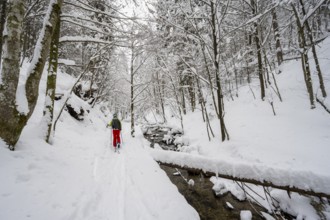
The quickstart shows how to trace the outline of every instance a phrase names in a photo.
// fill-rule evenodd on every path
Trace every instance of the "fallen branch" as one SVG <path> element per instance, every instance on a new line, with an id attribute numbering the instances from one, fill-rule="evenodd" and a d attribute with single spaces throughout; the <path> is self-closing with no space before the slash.
<path id="1" fill-rule="evenodd" d="M 316 101 L 327 111 L 330 115 L 330 111 L 324 103 L 316 96 Z"/>
<path id="2" fill-rule="evenodd" d="M 168 166 L 170 167 L 183 169 L 196 174 L 202 173 L 207 176 L 218 176 L 222 178 L 268 187 L 280 189 L 305 195 L 315 196 L 320 198 L 323 197 L 330 199 L 329 176 L 321 177 L 311 172 L 305 171 L 300 171 L 296 172 L 283 169 L 275 169 L 271 167 L 259 166 L 248 164 L 233 164 L 223 161 L 190 154 L 151 149 L 150 152 L 154 159 L 162 165 Z"/>
<path id="3" fill-rule="evenodd" d="M 299 194 L 306 195 L 315 196 L 320 198 L 323 197 L 330 199 L 330 195 L 325 193 L 317 192 L 316 192 L 309 190 L 300 189 L 296 187 L 292 186 L 279 186 L 267 181 L 260 181 L 252 179 L 243 178 L 235 177 L 218 173 L 217 174 L 213 172 L 205 171 L 201 169 L 178 165 L 179 164 L 166 163 L 158 161 L 157 162 L 161 165 L 167 166 L 169 167 L 183 169 L 188 171 L 192 173 L 196 173 L 197 174 L 202 173 L 206 176 L 216 176 L 227 179 L 240 182 L 249 183 L 266 187 L 270 187 L 279 189 L 287 191 L 299 193 Z"/>

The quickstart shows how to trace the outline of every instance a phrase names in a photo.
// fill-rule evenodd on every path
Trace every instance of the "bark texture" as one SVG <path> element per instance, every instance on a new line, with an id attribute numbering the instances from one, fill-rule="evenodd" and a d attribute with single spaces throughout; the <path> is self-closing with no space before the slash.
<path id="1" fill-rule="evenodd" d="M 3 52 L 2 69 L 0 91 L 0 137 L 8 144 L 10 149 L 13 150 L 13 146 L 17 142 L 20 131 L 19 127 L 24 127 L 25 123 L 25 116 L 20 114 L 17 110 L 16 105 L 16 94 L 20 70 L 21 37 L 24 13 L 25 13 L 24 0 L 8 1 L 8 10 L 7 19 L 5 25 L 6 32 L 3 37 Z"/>
<path id="2" fill-rule="evenodd" d="M 134 114 L 134 48 L 133 43 L 132 41 L 131 53 L 132 51 L 131 62 L 130 70 L 131 74 L 131 101 L 130 105 L 131 115 L 131 136 L 134 137 L 135 137 L 135 133 Z"/>
<path id="3" fill-rule="evenodd" d="M 2 53 L 3 37 L 3 32 L 6 19 L 6 14 L 7 0 L 2 0 L 0 6 L 0 17 L 1 21 L 0 26 L 0 62 L 2 58 Z M 1 62 L 0 64 L 0 69 L 1 67 Z"/>
<path id="4" fill-rule="evenodd" d="M 8 144 L 10 149 L 14 150 L 16 144 L 27 121 L 31 116 L 37 103 L 39 88 L 39 84 L 46 60 L 49 54 L 50 42 L 55 30 L 56 24 L 60 15 L 60 10 L 63 0 L 55 0 L 50 2 L 49 7 L 49 13 L 46 14 L 44 25 L 40 34 L 32 62 L 33 66 L 28 74 L 28 77 L 25 86 L 29 112 L 25 115 L 18 113 L 15 106 L 16 92 L 19 74 L 20 46 L 21 29 L 24 12 L 24 0 L 15 0 L 12 6 L 12 0 L 9 4 L 7 28 L 9 34 L 7 48 L 3 48 L 7 51 L 6 58 L 4 56 L 3 71 L 6 73 L 4 78 L 3 85 L 0 89 L 0 97 L 1 101 L 0 108 L 0 137 Z M 17 16 L 22 14 L 21 18 Z M 37 50 L 41 50 L 38 53 Z"/>
<path id="5" fill-rule="evenodd" d="M 305 21 L 305 26 L 307 30 L 307 34 L 310 41 L 311 46 L 315 64 L 317 73 L 318 75 L 320 87 L 322 94 L 323 97 L 325 98 L 327 95 L 324 84 L 323 76 L 322 73 L 318 58 L 315 46 L 312 30 L 309 24 L 308 20 Z M 304 4 L 302 0 L 299 0 L 300 3 L 303 15 L 306 16 L 307 14 L 305 10 Z"/>
<path id="6" fill-rule="evenodd" d="M 265 96 L 265 88 L 263 68 L 262 60 L 262 56 L 261 45 L 259 35 L 259 26 L 257 22 L 255 22 L 254 25 L 255 30 L 254 34 L 254 38 L 256 46 L 257 53 L 258 67 L 258 74 L 260 83 L 261 93 L 261 98 L 264 102 Z M 256 16 L 258 11 L 257 10 L 257 6 L 255 0 L 251 0 L 251 4 L 252 10 L 253 15 Z"/>
<path id="7" fill-rule="evenodd" d="M 277 60 L 279 67 L 282 64 L 283 60 L 283 53 L 280 38 L 279 28 L 277 16 L 276 9 L 274 9 L 272 13 L 272 19 L 273 19 L 272 23 L 274 34 L 276 48 L 276 52 Z"/>
<path id="8" fill-rule="evenodd" d="M 296 8 L 293 4 L 291 4 L 296 20 L 298 31 L 299 44 L 301 51 L 300 50 L 302 66 L 303 70 L 304 78 L 310 101 L 311 109 L 315 109 L 315 103 L 313 91 L 313 86 L 312 82 L 310 66 L 309 63 L 307 46 L 306 39 L 304 31 L 304 27 L 300 20 L 298 12 Z"/>
<path id="9" fill-rule="evenodd" d="M 220 69 L 219 64 L 217 59 L 218 55 L 218 43 L 215 26 L 216 28 L 216 11 L 214 7 L 214 3 L 212 1 L 211 4 L 211 12 L 212 32 L 213 50 L 214 60 L 215 74 L 217 90 L 217 94 L 218 108 L 220 124 L 221 133 L 221 137 L 222 141 L 229 140 L 229 136 L 225 125 L 224 116 L 224 107 L 222 89 L 221 84 L 221 80 L 219 74 Z"/>
<path id="10" fill-rule="evenodd" d="M 52 123 L 54 116 L 53 117 L 54 103 L 55 98 L 56 80 L 57 76 L 58 60 L 59 36 L 60 38 L 60 16 L 58 16 L 51 42 L 49 58 L 49 63 L 47 80 L 46 97 L 44 112 L 43 111 L 45 121 L 47 125 L 47 129 L 45 139 L 48 144 L 50 141 L 51 132 L 52 128 Z M 59 15 L 60 13 L 60 9 L 59 5 L 55 5 L 54 9 Z"/>

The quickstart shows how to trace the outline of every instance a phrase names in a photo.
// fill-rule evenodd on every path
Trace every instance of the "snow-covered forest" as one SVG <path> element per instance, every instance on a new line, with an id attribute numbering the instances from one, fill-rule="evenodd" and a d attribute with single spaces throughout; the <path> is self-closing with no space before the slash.
<path id="1" fill-rule="evenodd" d="M 0 0 L 0 219 L 68 220 L 137 219 L 293 219 L 299 220 L 330 219 L 330 74 L 330 0 L 70 0 Z M 112 147 L 113 135 L 108 123 L 117 117 L 121 122 L 121 146 L 119 150 Z"/>

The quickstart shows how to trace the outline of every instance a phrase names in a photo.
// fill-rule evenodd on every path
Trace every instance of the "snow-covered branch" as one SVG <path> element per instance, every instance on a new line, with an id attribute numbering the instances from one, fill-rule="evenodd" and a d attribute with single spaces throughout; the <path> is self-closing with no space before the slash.
<path id="1" fill-rule="evenodd" d="M 88 42 L 92 43 L 109 44 L 114 46 L 123 47 L 129 47 L 128 45 L 120 44 L 115 43 L 117 42 L 112 41 L 108 41 L 100 39 L 90 37 L 74 36 L 62 36 L 59 41 L 60 43 L 73 42 Z"/>
<path id="2" fill-rule="evenodd" d="M 70 23 L 81 27 L 86 29 L 100 33 L 105 35 L 109 35 L 109 33 L 105 32 L 101 29 L 91 26 L 88 26 L 74 21 L 70 19 L 62 18 L 61 17 L 61 21 Z"/>
<path id="3" fill-rule="evenodd" d="M 317 10 L 318 9 L 327 1 L 329 0 L 320 0 L 318 4 L 313 8 L 309 11 L 307 13 L 301 21 L 303 25 L 304 25 L 307 20 L 313 15 L 314 15 L 314 14 Z"/>
<path id="4" fill-rule="evenodd" d="M 62 14 L 61 16 L 62 20 L 66 18 L 76 19 L 77 20 L 84 21 L 96 24 L 107 28 L 114 31 L 128 35 L 131 34 L 131 33 L 122 29 L 119 29 L 114 26 L 110 25 L 107 23 L 97 21 L 84 17 L 78 17 L 73 15 L 67 14 Z M 88 28 L 89 26 L 82 24 L 80 24 Z M 71 19 L 70 21 L 72 21 Z"/>
<path id="5" fill-rule="evenodd" d="M 136 20 L 140 18 L 134 17 L 120 17 L 103 11 L 94 9 L 95 8 L 87 7 L 83 5 L 76 4 L 71 2 L 65 1 L 64 3 L 68 5 L 69 5 L 82 9 L 86 11 L 92 12 L 105 15 L 111 18 L 119 20 Z"/>

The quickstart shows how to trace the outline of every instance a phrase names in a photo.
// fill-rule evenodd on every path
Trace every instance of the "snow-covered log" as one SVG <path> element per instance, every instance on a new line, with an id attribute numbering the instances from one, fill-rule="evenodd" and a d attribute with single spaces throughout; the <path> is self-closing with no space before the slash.
<path id="1" fill-rule="evenodd" d="M 298 171 L 296 170 L 290 170 L 265 166 L 259 164 L 253 165 L 247 163 L 222 160 L 184 153 L 176 153 L 178 152 L 151 149 L 150 152 L 153 158 L 162 165 L 189 170 L 194 173 L 202 173 L 242 182 L 250 183 L 263 186 L 275 188 L 307 195 L 330 198 L 330 176 L 321 176 L 311 172 L 303 170 Z"/>

